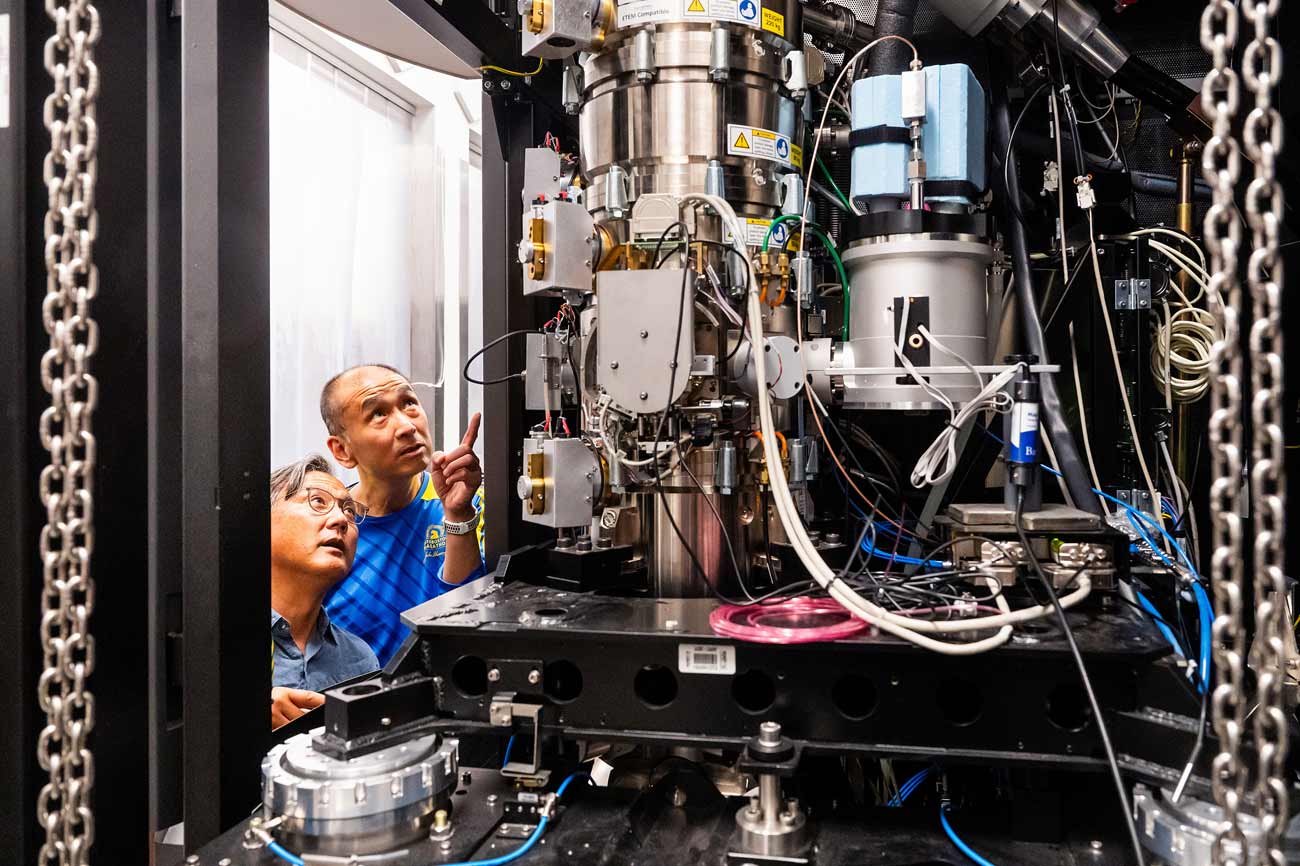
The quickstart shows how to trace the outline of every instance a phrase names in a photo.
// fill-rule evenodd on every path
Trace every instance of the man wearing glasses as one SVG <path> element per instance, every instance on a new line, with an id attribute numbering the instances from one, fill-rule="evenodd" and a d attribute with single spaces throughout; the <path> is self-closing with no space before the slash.
<path id="1" fill-rule="evenodd" d="M 434 452 L 427 416 L 407 377 L 393 367 L 371 363 L 347 369 L 324 384 L 319 409 L 328 432 L 327 445 L 335 461 L 344 468 L 355 468 L 360 478 L 352 494 L 368 507 L 368 518 L 361 527 L 353 572 L 326 598 L 325 607 L 333 619 L 367 642 L 383 665 L 398 651 L 409 630 L 400 621 L 400 613 L 485 573 L 480 528 L 482 471 L 473 450 L 481 417 L 475 413 L 459 446 L 447 452 Z"/>
<path id="2" fill-rule="evenodd" d="M 377 670 L 378 661 L 366 642 L 333 623 L 322 606 L 325 595 L 349 574 L 356 551 L 358 528 L 367 511 L 331 472 L 327 461 L 316 454 L 275 471 L 270 478 L 271 520 L 271 655 L 272 671 L 271 716 L 273 729 L 292 720 L 324 702 L 321 692 L 338 683 Z"/>

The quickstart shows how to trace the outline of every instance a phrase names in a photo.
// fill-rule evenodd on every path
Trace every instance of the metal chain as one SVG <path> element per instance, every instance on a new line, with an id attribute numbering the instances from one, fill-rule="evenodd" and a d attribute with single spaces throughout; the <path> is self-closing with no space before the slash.
<path id="1" fill-rule="evenodd" d="M 1254 25 L 1254 36 L 1242 55 L 1242 76 L 1256 103 L 1244 121 L 1243 141 L 1246 154 L 1256 169 L 1245 195 L 1245 213 L 1252 232 L 1252 251 L 1246 268 L 1254 315 L 1249 343 L 1252 366 L 1252 401 L 1253 437 L 1251 479 L 1254 546 L 1255 637 L 1250 658 L 1255 671 L 1258 708 L 1253 717 L 1253 734 L 1258 756 L 1255 795 L 1262 833 L 1265 862 L 1272 866 L 1285 866 L 1280 841 L 1290 814 L 1285 769 L 1288 727 L 1283 699 L 1286 580 L 1284 573 L 1285 506 L 1284 437 L 1281 409 L 1283 389 L 1283 339 L 1281 328 L 1282 263 L 1277 248 L 1283 209 L 1283 192 L 1275 174 L 1276 159 L 1283 142 L 1283 120 L 1271 101 L 1283 71 L 1280 43 L 1269 33 L 1280 0 L 1247 0 L 1241 7 L 1247 21 Z"/>
<path id="2" fill-rule="evenodd" d="M 1207 294 L 1208 309 L 1221 322 L 1221 337 L 1212 345 L 1210 365 L 1211 413 L 1209 431 L 1212 470 L 1210 496 L 1212 548 L 1211 575 L 1216 610 L 1213 631 L 1216 684 L 1212 697 L 1213 723 L 1222 748 L 1211 764 L 1213 795 L 1226 816 L 1225 827 L 1213 846 L 1212 862 L 1229 866 L 1244 866 L 1248 848 L 1239 819 L 1244 807 L 1247 773 L 1241 755 L 1245 710 L 1245 631 L 1242 619 L 1243 589 L 1241 502 L 1243 436 L 1241 426 L 1242 360 L 1239 345 L 1238 311 L 1241 303 L 1241 287 L 1237 275 L 1241 233 L 1234 201 L 1234 189 L 1240 173 L 1240 152 L 1231 132 L 1239 101 L 1238 76 L 1230 66 L 1238 28 L 1238 13 L 1231 0 L 1209 0 L 1201 20 L 1201 43 L 1214 62 L 1202 85 L 1202 105 L 1213 126 L 1213 134 L 1202 153 L 1203 173 L 1214 195 L 1204 223 L 1205 242 L 1210 255 L 1210 277 Z"/>
<path id="3" fill-rule="evenodd" d="M 40 441 L 51 459 L 40 475 L 39 492 L 47 517 L 39 538 L 43 573 L 41 636 L 44 666 L 38 685 L 39 704 L 47 719 L 38 739 L 38 761 L 50 775 L 38 798 L 38 817 L 47 837 L 39 853 L 41 866 L 83 866 L 95 839 L 90 797 L 94 782 L 94 762 L 87 741 L 94 724 L 94 701 L 85 684 L 94 667 L 94 644 L 87 627 L 95 596 L 90 566 L 94 544 L 93 493 L 96 447 L 91 422 L 99 388 L 88 367 L 98 345 L 98 329 L 89 309 L 98 289 L 98 273 L 92 257 L 98 222 L 94 199 L 98 135 L 94 112 L 100 79 L 93 52 L 101 34 L 98 10 L 87 0 L 46 0 L 45 8 L 56 29 L 44 46 L 44 65 L 53 80 L 53 91 L 44 104 L 44 124 L 50 135 L 50 148 L 44 160 L 43 177 L 49 194 L 44 225 L 44 251 L 47 281 L 41 316 L 51 342 L 40 363 L 41 382 L 51 399 L 39 422 Z"/>

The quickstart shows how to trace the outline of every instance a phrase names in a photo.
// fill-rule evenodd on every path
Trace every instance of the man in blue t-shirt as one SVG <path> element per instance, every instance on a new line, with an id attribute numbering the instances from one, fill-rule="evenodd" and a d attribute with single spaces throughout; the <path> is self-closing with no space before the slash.
<path id="1" fill-rule="evenodd" d="M 482 472 L 474 450 L 481 416 L 474 414 L 459 447 L 447 452 L 433 452 L 427 417 L 407 378 L 394 367 L 371 363 L 347 369 L 327 382 L 321 393 L 320 412 L 328 432 L 327 447 L 342 467 L 356 469 L 360 478 L 352 493 L 369 511 L 360 527 L 355 563 L 350 574 L 326 600 L 325 608 L 331 619 L 367 642 L 383 665 L 396 653 L 407 633 L 399 613 L 485 573 L 480 529 Z"/>

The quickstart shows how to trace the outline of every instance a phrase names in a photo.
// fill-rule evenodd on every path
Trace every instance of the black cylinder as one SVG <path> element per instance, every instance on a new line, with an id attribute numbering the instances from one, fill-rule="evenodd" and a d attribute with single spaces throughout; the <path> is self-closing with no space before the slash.
<path id="1" fill-rule="evenodd" d="M 881 0 L 876 19 L 876 39 L 891 34 L 911 39 L 914 31 L 914 20 L 919 0 Z M 870 52 L 865 72 L 869 75 L 897 74 L 907 70 L 913 58 L 913 52 L 906 44 L 896 39 L 888 39 L 877 46 Z"/>
<path id="2" fill-rule="evenodd" d="M 1071 497 L 1076 507 L 1094 514 L 1102 514 L 1097 497 L 1091 493 L 1091 483 L 1064 415 L 1054 375 L 1049 373 L 1040 377 L 1042 400 L 1041 406 L 1048 435 Z M 1033 281 L 1026 230 L 1018 209 L 1008 206 L 1007 234 L 1013 262 L 1015 286 L 1025 343 L 1028 351 L 1039 357 L 1044 364 L 1051 363 L 1037 311 L 1038 303 Z M 1006 172 L 994 172 L 1006 177 L 1005 194 L 1008 202 L 1019 200 L 1021 193 L 1015 149 L 1009 148 L 1011 121 L 1005 82 L 999 82 L 994 113 L 995 153 L 1007 154 Z"/>

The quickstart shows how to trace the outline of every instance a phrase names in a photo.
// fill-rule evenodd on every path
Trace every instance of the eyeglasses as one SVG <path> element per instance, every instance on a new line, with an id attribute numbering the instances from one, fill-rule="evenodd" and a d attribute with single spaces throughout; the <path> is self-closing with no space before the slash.
<path id="1" fill-rule="evenodd" d="M 361 524 L 368 512 L 368 507 L 352 498 L 337 498 L 326 489 L 315 487 L 306 487 L 303 492 L 305 500 L 314 513 L 323 515 L 328 514 L 336 504 L 344 516 L 353 524 Z"/>

